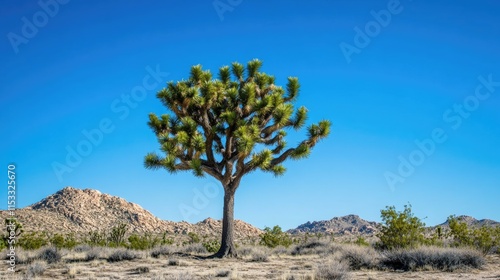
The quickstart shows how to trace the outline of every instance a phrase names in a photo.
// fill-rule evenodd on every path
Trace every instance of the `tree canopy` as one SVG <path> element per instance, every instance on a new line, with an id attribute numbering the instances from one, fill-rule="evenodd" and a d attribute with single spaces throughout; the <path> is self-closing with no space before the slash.
<path id="1" fill-rule="evenodd" d="M 307 128 L 307 138 L 293 147 L 288 148 L 285 139 L 287 128 L 298 130 L 304 126 L 307 118 L 307 110 L 304 106 L 295 109 L 293 104 L 299 93 L 300 85 L 297 77 L 289 77 L 285 88 L 275 85 L 275 77 L 259 71 L 262 65 L 261 61 L 256 59 L 249 62 L 246 67 L 236 62 L 220 68 L 215 80 L 209 70 L 203 70 L 201 65 L 192 66 L 189 79 L 176 82 L 169 82 L 165 88 L 158 92 L 157 96 L 172 113 L 159 116 L 150 113 L 148 125 L 154 130 L 165 156 L 161 156 L 156 153 L 149 153 L 145 158 L 145 167 L 153 169 L 164 168 L 173 173 L 182 170 L 192 170 L 195 176 L 202 176 L 206 173 L 216 178 L 226 186 L 234 180 L 239 180 L 245 174 L 258 169 L 278 176 L 283 174 L 286 170 L 282 163 L 288 158 L 299 159 L 307 157 L 314 146 L 330 133 L 330 121 L 324 120 Z"/>

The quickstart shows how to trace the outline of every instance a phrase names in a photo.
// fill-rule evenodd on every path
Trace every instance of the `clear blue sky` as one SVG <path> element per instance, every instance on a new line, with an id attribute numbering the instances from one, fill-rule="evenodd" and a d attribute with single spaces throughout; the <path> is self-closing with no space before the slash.
<path id="1" fill-rule="evenodd" d="M 97 189 L 139 204 L 159 217 L 167 220 L 196 222 L 210 216 L 219 219 L 222 215 L 222 191 L 210 177 L 199 179 L 188 173 L 170 174 L 166 171 L 150 171 L 143 167 L 143 155 L 158 148 L 155 136 L 146 125 L 148 113 L 166 113 L 155 94 L 167 81 L 187 78 L 190 66 L 200 64 L 213 71 L 234 61 L 246 62 L 256 57 L 264 61 L 263 71 L 275 75 L 282 86 L 287 76 L 298 76 L 302 86 L 298 104 L 306 106 L 310 112 L 308 123 L 329 119 L 333 124 L 331 136 L 318 145 L 307 160 L 288 162 L 286 175 L 277 179 L 269 174 L 256 172 L 244 178 L 236 196 L 235 216 L 259 227 L 279 225 L 287 229 L 308 221 L 325 219 L 353 213 L 369 220 L 379 221 L 380 209 L 393 204 L 399 209 L 410 201 L 415 213 L 429 225 L 440 223 L 451 213 L 500 220 L 500 19 L 500 3 L 496 1 L 323 1 L 247 1 L 227 0 L 213 1 L 39 1 L 47 4 L 45 9 L 36 1 L 2 1 L 0 12 L 0 53 L 2 64 L 0 77 L 1 165 L 6 172 L 8 163 L 16 163 L 18 174 L 18 206 L 27 206 L 66 186 Z M 297 143 L 304 135 L 291 132 L 289 143 Z M 68 155 L 68 149 L 83 152 L 80 159 Z M 67 166 L 56 175 L 54 162 Z M 7 187 L 0 194 L 0 201 L 6 201 Z M 84 131 L 92 135 L 93 143 L 87 140 Z M 102 138 L 94 132 L 101 128 Z M 415 141 L 425 143 L 420 149 Z"/>

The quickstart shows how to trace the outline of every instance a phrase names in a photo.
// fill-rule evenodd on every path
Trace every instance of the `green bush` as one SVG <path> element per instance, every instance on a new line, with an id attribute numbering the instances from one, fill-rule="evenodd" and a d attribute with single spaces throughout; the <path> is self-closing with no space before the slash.
<path id="1" fill-rule="evenodd" d="M 189 243 L 199 243 L 201 239 L 200 238 L 197 234 L 193 232 L 189 232 L 188 235 L 188 236 L 190 239 Z"/>
<path id="2" fill-rule="evenodd" d="M 213 241 L 209 241 L 202 243 L 202 244 L 209 253 L 217 253 L 220 248 L 220 242 L 216 240 L 211 240 Z"/>
<path id="3" fill-rule="evenodd" d="M 86 243 L 91 246 L 106 246 L 107 242 L 107 236 L 106 232 L 102 231 L 90 231 L 85 239 L 85 243 Z"/>
<path id="4" fill-rule="evenodd" d="M 355 242 L 354 240 L 354 244 L 361 246 L 370 246 L 370 245 L 363 237 L 359 236 Z"/>
<path id="5" fill-rule="evenodd" d="M 10 246 L 9 245 L 10 235 L 13 234 L 13 238 L 18 239 L 19 237 L 23 232 L 24 231 L 21 223 L 16 220 L 17 219 L 6 218 L 4 221 L 5 227 L 3 228 L 7 231 L 1 236 L 0 241 L 0 250 Z"/>
<path id="6" fill-rule="evenodd" d="M 458 218 L 454 216 L 450 216 L 449 218 L 448 216 L 448 224 L 450 228 L 450 231 L 449 236 L 453 238 L 453 245 L 458 246 L 472 246 L 473 242 L 472 231 L 471 231 L 466 223 L 462 221 Z"/>
<path id="7" fill-rule="evenodd" d="M 445 231 L 441 226 L 437 226 L 434 231 L 429 237 L 424 240 L 424 244 L 428 246 L 432 246 L 443 247 L 445 244 L 446 237 L 447 235 Z"/>
<path id="8" fill-rule="evenodd" d="M 414 216 L 411 210 L 411 205 L 405 205 L 404 210 L 400 212 L 396 211 L 394 206 L 386 207 L 386 209 L 381 211 L 382 224 L 380 233 L 378 235 L 381 241 L 377 244 L 379 248 L 386 249 L 413 248 L 424 243 L 425 242 L 424 231 L 425 224 L 418 218 Z"/>
<path id="9" fill-rule="evenodd" d="M 42 232 L 29 232 L 31 233 L 26 233 L 22 235 L 21 236 L 18 240 L 17 243 L 21 248 L 28 250 L 33 250 L 38 249 L 48 244 L 48 240 L 46 234 Z"/>
<path id="10" fill-rule="evenodd" d="M 56 234 L 50 238 L 50 243 L 58 249 L 61 249 L 63 247 L 64 243 L 64 236 L 61 234 Z"/>
<path id="11" fill-rule="evenodd" d="M 154 236 L 150 233 L 146 233 L 142 235 L 134 234 L 133 234 L 128 238 L 129 244 L 129 249 L 144 250 L 153 248 L 159 244 L 160 244 L 160 239 Z"/>
<path id="12" fill-rule="evenodd" d="M 281 246 L 288 247 L 293 243 L 292 240 L 288 234 L 281 231 L 283 230 L 277 225 L 272 228 L 271 230 L 268 226 L 264 229 L 264 233 L 260 235 L 261 239 L 260 244 L 271 248 L 274 248 L 281 245 Z"/>
<path id="13" fill-rule="evenodd" d="M 459 247 L 459 246 L 466 247 L 473 247 L 481 251 L 486 254 L 492 251 L 500 245 L 500 227 L 492 227 L 484 226 L 477 228 L 470 228 L 465 222 L 454 216 L 450 216 L 448 219 L 448 223 L 450 228 L 449 236 L 453 239 L 453 245 Z"/>
<path id="14" fill-rule="evenodd" d="M 111 229 L 107 239 L 108 241 L 108 246 L 112 247 L 116 247 L 125 246 L 125 237 L 127 230 L 127 225 L 123 223 L 119 223 Z"/>
<path id="15" fill-rule="evenodd" d="M 50 239 L 50 243 L 58 249 L 64 248 L 71 249 L 75 247 L 78 244 L 74 236 L 72 233 L 64 235 L 58 233 L 53 235 Z"/>
<path id="16" fill-rule="evenodd" d="M 160 242 L 161 245 L 172 245 L 174 243 L 174 239 L 172 238 L 167 238 L 167 234 L 165 231 L 162 236 L 162 238 Z"/>

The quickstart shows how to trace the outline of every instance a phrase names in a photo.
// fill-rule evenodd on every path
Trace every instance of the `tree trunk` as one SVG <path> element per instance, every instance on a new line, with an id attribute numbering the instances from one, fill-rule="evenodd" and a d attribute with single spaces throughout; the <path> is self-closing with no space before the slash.
<path id="1" fill-rule="evenodd" d="M 225 188 L 224 199 L 222 230 L 222 235 L 221 246 L 218 252 L 213 255 L 213 257 L 221 258 L 228 257 L 237 257 L 236 248 L 234 244 L 234 237 L 233 233 L 234 229 L 234 197 L 236 188 Z"/>

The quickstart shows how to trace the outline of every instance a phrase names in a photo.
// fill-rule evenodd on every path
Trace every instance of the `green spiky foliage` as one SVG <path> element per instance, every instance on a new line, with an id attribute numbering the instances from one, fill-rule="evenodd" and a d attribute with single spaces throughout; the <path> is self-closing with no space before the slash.
<path id="1" fill-rule="evenodd" d="M 284 174 L 286 170 L 282 163 L 286 160 L 306 158 L 316 144 L 330 133 L 330 121 L 324 120 L 307 128 L 307 138 L 294 146 L 288 148 L 285 138 L 289 129 L 299 130 L 304 127 L 307 117 L 307 109 L 303 107 L 295 108 L 294 104 L 299 93 L 300 84 L 297 78 L 289 76 L 286 88 L 275 85 L 275 77 L 259 71 L 263 63 L 256 59 L 247 63 L 246 67 L 238 62 L 219 68 L 218 77 L 214 78 L 209 70 L 203 70 L 201 65 L 192 66 L 189 79 L 176 82 L 169 82 L 166 87 L 158 92 L 157 96 L 170 113 L 161 115 L 150 113 L 148 124 L 156 135 L 163 155 L 149 153 L 145 158 L 145 167 L 151 169 L 164 168 L 170 172 L 185 171 L 192 171 L 195 176 L 203 176 L 209 174 L 221 182 L 226 193 L 234 193 L 244 175 L 257 170 L 269 172 L 277 176 Z"/>
<path id="2" fill-rule="evenodd" d="M 163 157 L 155 153 L 148 154 L 145 159 L 145 167 L 153 169 L 164 168 L 173 173 L 182 170 L 192 170 L 195 176 L 211 175 L 221 181 L 227 183 L 257 169 L 281 175 L 286 171 L 282 164 L 287 158 L 298 159 L 307 157 L 314 146 L 330 133 L 330 123 L 327 119 L 309 127 L 307 138 L 295 147 L 286 149 L 286 129 L 291 128 L 297 130 L 303 127 L 307 118 L 307 110 L 304 106 L 295 110 L 293 103 L 297 98 L 300 86 L 297 78 L 289 77 L 286 90 L 274 84 L 275 77 L 259 71 L 262 64 L 260 60 L 252 60 L 247 64 L 246 71 L 243 65 L 235 62 L 230 66 L 220 67 L 218 79 L 213 79 L 210 71 L 202 69 L 201 65 L 193 66 L 188 80 L 175 83 L 169 82 L 167 87 L 158 92 L 157 96 L 172 113 L 159 116 L 150 113 L 148 124 L 157 136 L 162 150 L 165 154 Z"/>

